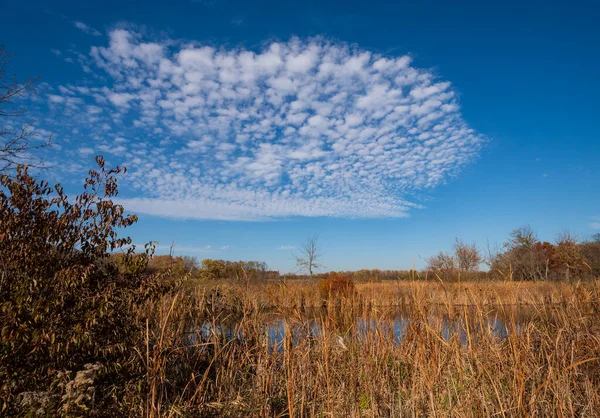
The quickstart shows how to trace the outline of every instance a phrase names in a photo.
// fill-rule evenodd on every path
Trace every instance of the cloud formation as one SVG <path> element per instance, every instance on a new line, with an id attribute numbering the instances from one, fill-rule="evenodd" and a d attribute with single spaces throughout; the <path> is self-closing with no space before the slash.
<path id="1" fill-rule="evenodd" d="M 80 21 L 76 21 L 72 23 L 76 28 L 82 31 L 87 34 L 94 36 L 101 36 L 101 33 L 97 30 L 84 23 Z"/>
<path id="2" fill-rule="evenodd" d="M 210 245 L 200 246 L 191 246 L 167 245 L 155 244 L 155 250 L 161 253 L 173 251 L 173 255 L 189 254 L 198 253 L 207 253 L 224 251 L 230 248 L 230 246 L 226 245 L 218 247 L 214 247 Z M 134 244 L 137 249 L 144 248 L 144 244 Z"/>
<path id="3" fill-rule="evenodd" d="M 476 156 L 485 140 L 465 123 L 460 114 L 456 94 L 449 82 L 438 79 L 432 72 L 413 67 L 410 56 L 384 56 L 350 45 L 321 38 L 272 42 L 255 51 L 171 40 L 149 41 L 133 30 L 117 29 L 110 32 L 107 45 L 92 47 L 87 61 L 81 63 L 92 77 L 76 85 L 61 86 L 48 97 L 48 105 L 63 116 L 60 126 L 77 131 L 78 155 L 90 155 L 92 151 L 110 155 L 113 161 L 127 165 L 128 197 L 120 200 L 130 211 L 177 218 L 251 220 L 296 216 L 320 216 L 358 218 L 403 217 L 416 205 L 405 197 L 443 184 Z M 67 142 L 74 134 L 68 131 L 63 136 Z"/>
<path id="4" fill-rule="evenodd" d="M 599 229 L 600 231 L 600 216 L 594 216 L 596 217 L 592 217 L 592 221 L 593 222 L 589 223 L 589 227 L 593 229 Z"/>

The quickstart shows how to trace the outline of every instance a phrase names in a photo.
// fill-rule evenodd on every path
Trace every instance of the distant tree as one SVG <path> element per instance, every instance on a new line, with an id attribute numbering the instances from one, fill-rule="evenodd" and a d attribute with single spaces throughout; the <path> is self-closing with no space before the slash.
<path id="1" fill-rule="evenodd" d="M 0 117 L 2 121 L 0 125 L 0 173 L 5 172 L 21 164 L 26 163 L 31 167 L 38 167 L 42 165 L 42 161 L 33 155 L 31 151 L 50 146 L 52 137 L 41 139 L 33 130 L 34 121 L 22 121 L 26 110 L 16 105 L 14 101 L 33 91 L 37 78 L 29 78 L 20 84 L 15 76 L 9 77 L 6 71 L 12 55 L 0 44 Z"/>
<path id="2" fill-rule="evenodd" d="M 580 245 L 579 252 L 583 259 L 583 263 L 585 266 L 586 270 L 588 270 L 592 277 L 600 277 L 600 234 L 595 234 L 598 235 L 598 239 L 592 242 L 587 242 Z"/>
<path id="3" fill-rule="evenodd" d="M 451 274 L 457 271 L 466 272 L 473 272 L 479 270 L 479 266 L 483 259 L 478 249 L 475 244 L 466 244 L 461 239 L 456 238 L 452 254 L 441 252 L 427 260 L 427 269 L 431 271 L 440 272 L 446 274 Z"/>
<path id="4" fill-rule="evenodd" d="M 212 280 L 223 278 L 225 277 L 226 266 L 224 261 L 220 260 L 204 259 L 201 264 L 201 270 L 200 268 L 201 277 L 205 279 Z"/>
<path id="5" fill-rule="evenodd" d="M 480 263 L 482 262 L 482 258 L 478 249 L 475 244 L 468 244 L 464 243 L 460 238 L 456 238 L 454 246 L 454 252 L 457 264 L 460 271 L 467 272 L 478 271 Z"/>
<path id="6" fill-rule="evenodd" d="M 554 257 L 554 263 L 558 269 L 563 271 L 567 280 L 571 278 L 571 273 L 581 273 L 584 269 L 585 265 L 579 250 L 578 239 L 568 231 L 563 231 L 558 234 L 556 241 L 556 249 Z"/>
<path id="7" fill-rule="evenodd" d="M 538 242 L 535 231 L 528 226 L 516 229 L 511 232 L 508 242 L 504 244 L 507 251 L 499 261 L 499 266 L 495 269 L 509 271 L 510 276 L 519 280 L 534 280 L 546 277 L 541 274 L 541 265 L 538 252 L 536 246 Z"/>
<path id="8" fill-rule="evenodd" d="M 295 258 L 297 269 L 298 267 L 300 270 L 307 271 L 312 277 L 314 270 L 324 267 L 320 262 L 322 255 L 318 247 L 318 236 L 314 236 L 312 237 L 308 237 L 305 243 L 301 247 L 301 252 L 299 256 L 293 253 L 291 254 Z"/>
<path id="9" fill-rule="evenodd" d="M 182 264 L 183 270 L 187 272 L 190 272 L 195 270 L 199 268 L 199 262 L 197 258 L 192 256 L 182 256 L 181 258 L 183 263 Z"/>
<path id="10" fill-rule="evenodd" d="M 504 246 L 510 249 L 518 247 L 532 247 L 537 241 L 536 233 L 530 226 L 526 226 L 514 230 L 511 232 L 509 240 Z"/>
<path id="11" fill-rule="evenodd" d="M 600 243 L 600 233 L 596 233 L 594 234 L 593 234 L 591 238 L 592 242 L 599 243 Z"/>
<path id="12" fill-rule="evenodd" d="M 493 268 L 498 262 L 503 254 L 502 246 L 497 242 L 492 243 L 486 238 L 485 256 L 483 257 L 483 261 L 493 272 Z"/>
<path id="13" fill-rule="evenodd" d="M 532 252 L 533 252 L 536 265 L 536 272 L 538 277 L 547 280 L 549 279 L 549 275 L 551 271 L 556 268 L 556 246 L 548 242 L 544 241 L 535 243 Z"/>
<path id="14" fill-rule="evenodd" d="M 218 279 L 239 280 L 237 279 L 256 280 L 268 278 L 273 278 L 279 275 L 277 271 L 268 271 L 268 267 L 265 262 L 255 261 L 238 261 L 220 260 L 206 259 L 202 261 L 199 273 L 201 278 L 213 280 Z"/>
<path id="15" fill-rule="evenodd" d="M 199 268 L 199 263 L 196 257 L 186 256 L 173 256 L 171 253 L 166 255 L 154 255 L 149 264 L 150 271 L 157 272 L 165 272 L 169 271 L 172 273 L 191 273 Z"/>
<path id="16" fill-rule="evenodd" d="M 433 271 L 450 272 L 454 271 L 457 267 L 457 263 L 455 257 L 450 254 L 444 252 L 440 252 L 440 253 L 432 257 L 427 260 L 427 269 Z"/>

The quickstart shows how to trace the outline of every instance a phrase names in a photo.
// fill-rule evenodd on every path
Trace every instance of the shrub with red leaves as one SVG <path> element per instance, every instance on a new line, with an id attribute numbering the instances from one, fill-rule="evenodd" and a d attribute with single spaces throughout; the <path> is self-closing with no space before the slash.
<path id="1" fill-rule="evenodd" d="M 342 274 L 333 272 L 320 282 L 319 287 L 319 291 L 322 298 L 326 300 L 337 297 L 351 297 L 356 291 L 356 289 L 353 281 Z"/>

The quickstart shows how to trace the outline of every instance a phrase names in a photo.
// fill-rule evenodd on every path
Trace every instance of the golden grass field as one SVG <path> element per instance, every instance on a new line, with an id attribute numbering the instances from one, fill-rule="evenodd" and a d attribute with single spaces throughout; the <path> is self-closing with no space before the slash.
<path id="1" fill-rule="evenodd" d="M 598 416 L 600 405 L 600 283 L 533 283 L 529 282 L 445 283 L 430 281 L 359 283 L 355 293 L 323 302 L 315 280 L 268 283 L 214 282 L 195 284 L 146 308 L 151 319 L 147 324 L 147 352 L 139 354 L 145 357 L 150 392 L 145 407 L 137 411 L 144 416 L 402 417 L 407 416 L 440 416 L 469 417 L 492 416 Z M 402 317 L 402 337 L 394 333 L 394 321 Z M 500 320 L 504 334 L 496 332 Z"/>

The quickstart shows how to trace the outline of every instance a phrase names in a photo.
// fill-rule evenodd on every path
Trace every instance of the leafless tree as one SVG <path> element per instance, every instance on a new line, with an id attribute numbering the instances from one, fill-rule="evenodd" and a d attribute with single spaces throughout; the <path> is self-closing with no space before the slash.
<path id="1" fill-rule="evenodd" d="M 456 269 L 456 261 L 455 257 L 450 254 L 443 252 L 441 252 L 435 256 L 431 257 L 427 260 L 427 270 L 437 271 L 450 272 Z"/>
<path id="2" fill-rule="evenodd" d="M 559 245 L 562 243 L 566 244 L 575 245 L 579 243 L 580 239 L 569 230 L 567 229 L 562 229 L 556 236 L 556 244 Z"/>
<path id="3" fill-rule="evenodd" d="M 489 239 L 486 240 L 485 254 L 483 258 L 483 262 L 491 269 L 494 264 L 498 261 L 502 254 L 501 246 L 498 242 L 494 242 L 494 244 L 490 243 Z"/>
<path id="4" fill-rule="evenodd" d="M 460 238 L 456 238 L 454 246 L 454 252 L 457 264 L 459 269 L 464 272 L 470 272 L 479 270 L 479 266 L 482 261 L 482 258 L 478 249 L 475 244 L 468 244 L 464 243 Z"/>
<path id="5" fill-rule="evenodd" d="M 49 146 L 52 140 L 51 136 L 43 139 L 33 131 L 34 121 L 23 121 L 25 109 L 17 105 L 18 99 L 29 93 L 33 93 L 35 83 L 39 80 L 35 78 L 29 78 L 21 83 L 17 80 L 16 76 L 8 77 L 7 70 L 12 55 L 0 44 L 0 117 L 2 121 L 0 125 L 0 174 L 24 162 L 31 166 L 38 167 L 42 166 L 42 161 L 31 153 L 35 150 Z"/>
<path id="6" fill-rule="evenodd" d="M 526 226 L 514 230 L 511 232 L 509 240 L 504 246 L 510 249 L 520 247 L 532 247 L 538 240 L 535 232 L 530 226 Z"/>
<path id="7" fill-rule="evenodd" d="M 192 256 L 182 256 L 182 266 L 184 271 L 189 272 L 193 271 L 199 268 L 200 263 L 199 262 L 197 258 Z"/>
<path id="8" fill-rule="evenodd" d="M 309 275 L 312 276 L 315 269 L 318 269 L 324 267 L 320 262 L 322 255 L 318 247 L 318 236 L 313 236 L 307 238 L 306 242 L 300 247 L 301 253 L 299 256 L 293 253 L 292 254 L 296 262 L 297 268 L 304 271 L 308 271 Z"/>

